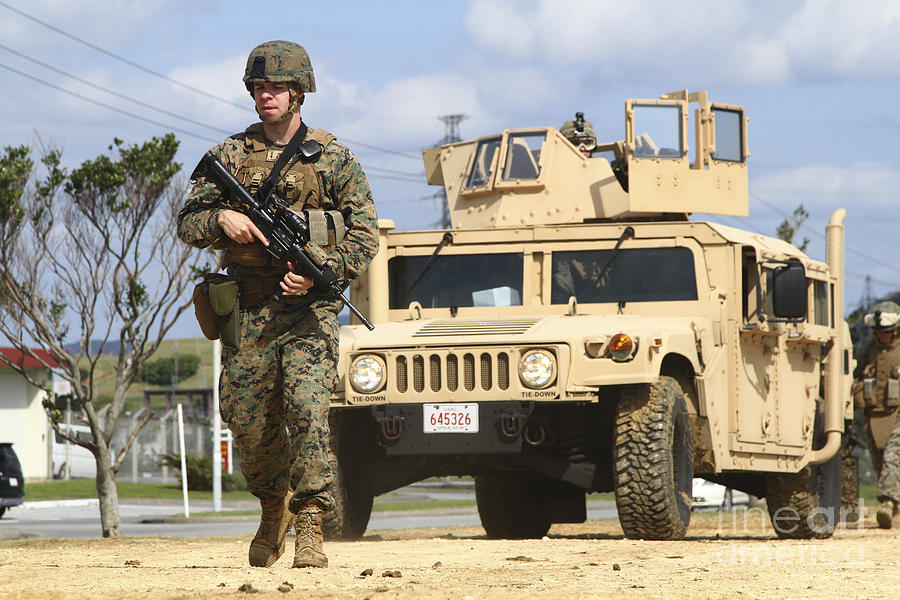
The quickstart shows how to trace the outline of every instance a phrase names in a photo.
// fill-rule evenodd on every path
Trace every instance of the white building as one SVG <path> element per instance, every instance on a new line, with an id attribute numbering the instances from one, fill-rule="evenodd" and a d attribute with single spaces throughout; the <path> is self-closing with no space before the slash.
<path id="1" fill-rule="evenodd" d="M 19 457 L 25 479 L 45 479 L 49 477 L 50 461 L 50 431 L 48 419 L 42 404 L 46 395 L 43 391 L 29 383 L 24 377 L 2 361 L 22 365 L 38 380 L 49 380 L 51 375 L 50 370 L 30 356 L 25 356 L 18 350 L 7 347 L 0 347 L 3 357 L 0 361 L 0 442 L 13 442 L 13 448 Z M 46 351 L 35 349 L 35 353 L 49 364 L 55 366 L 56 362 Z"/>

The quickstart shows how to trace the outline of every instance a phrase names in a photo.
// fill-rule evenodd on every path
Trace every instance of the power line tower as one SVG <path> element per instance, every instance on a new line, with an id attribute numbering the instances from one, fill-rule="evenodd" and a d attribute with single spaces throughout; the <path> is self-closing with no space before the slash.
<path id="1" fill-rule="evenodd" d="M 435 146 L 440 146 L 461 141 L 462 139 L 459 135 L 459 123 L 468 116 L 464 114 L 447 114 L 437 118 L 445 124 L 445 136 Z"/>
<path id="2" fill-rule="evenodd" d="M 435 144 L 435 148 L 443 145 L 463 141 L 459 134 L 459 123 L 468 117 L 460 112 L 459 114 L 449 114 L 440 116 L 437 118 L 445 124 L 445 136 Z M 433 198 L 438 199 L 441 203 L 441 216 L 439 221 L 435 225 L 443 229 L 449 229 L 451 225 L 450 213 L 445 190 L 442 187 L 441 191 L 434 194 Z"/>
<path id="3" fill-rule="evenodd" d="M 860 297 L 858 309 L 863 313 L 867 312 L 871 307 L 874 302 L 873 296 L 872 275 L 866 275 L 864 282 L 863 289 Z"/>

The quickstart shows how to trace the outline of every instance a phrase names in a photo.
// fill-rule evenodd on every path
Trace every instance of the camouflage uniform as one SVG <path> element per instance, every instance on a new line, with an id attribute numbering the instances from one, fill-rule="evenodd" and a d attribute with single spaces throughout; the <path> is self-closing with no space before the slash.
<path id="1" fill-rule="evenodd" d="M 854 406 L 864 408 L 866 424 L 867 441 L 878 478 L 877 498 L 882 503 L 876 514 L 880 527 L 890 528 L 897 514 L 900 503 L 900 421 L 897 417 L 900 404 L 900 341 L 897 331 L 900 320 L 900 307 L 892 302 L 882 302 L 873 307 L 873 312 L 866 315 L 865 320 L 877 333 L 863 352 L 863 357 L 854 373 Z M 890 339 L 879 340 L 877 335 L 890 332 Z"/>
<path id="2" fill-rule="evenodd" d="M 333 504 L 328 491 L 332 478 L 328 462 L 328 416 L 330 394 L 336 381 L 339 303 L 312 288 L 303 296 L 282 296 L 276 300 L 277 284 L 287 270 L 284 265 L 268 264 L 263 266 L 229 265 L 228 273 L 242 283 L 261 282 L 266 289 L 250 301 L 241 300 L 241 342 L 238 350 L 224 354 L 221 388 L 221 416 L 234 433 L 249 491 L 261 498 L 283 495 L 290 488 L 296 490 L 290 504 L 293 513 L 308 498 L 318 498 L 326 509 Z M 340 279 L 351 280 L 364 270 L 378 248 L 377 218 L 368 184 L 359 162 L 346 147 L 331 139 L 314 165 L 324 196 L 316 203 L 323 209 L 341 211 L 348 229 L 345 239 L 330 252 L 328 262 Z M 217 223 L 218 215 L 227 208 L 244 212 L 224 196 L 215 182 L 199 176 L 178 219 L 178 236 L 186 243 L 199 247 L 228 245 L 229 240 Z M 254 150 L 253 140 L 259 141 L 259 128 L 249 128 L 243 133 L 231 136 L 211 151 L 245 185 L 248 174 L 243 166 Z M 284 170 L 277 189 L 280 196 L 290 198 L 293 193 L 284 185 L 291 168 Z M 271 150 L 280 151 L 281 146 L 266 141 Z M 303 208 L 303 198 L 294 207 Z"/>

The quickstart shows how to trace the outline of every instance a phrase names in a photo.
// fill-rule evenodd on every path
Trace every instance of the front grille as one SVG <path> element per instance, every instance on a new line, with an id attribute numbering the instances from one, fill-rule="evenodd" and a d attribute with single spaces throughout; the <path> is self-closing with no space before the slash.
<path id="1" fill-rule="evenodd" d="M 481 387 L 485 390 L 490 390 L 492 383 L 492 363 L 490 355 L 486 353 L 482 353 L 480 362 L 481 364 Z"/>
<path id="2" fill-rule="evenodd" d="M 442 391 L 457 392 L 461 386 L 465 391 L 488 391 L 493 389 L 506 390 L 510 388 L 510 355 L 505 349 L 496 351 L 468 352 L 457 353 L 450 351 L 438 353 L 420 353 L 412 352 L 396 357 L 396 379 L 393 383 L 394 389 L 402 395 L 410 391 L 420 393 L 426 390 L 437 394 Z M 460 377 L 459 362 L 462 362 L 462 372 Z"/>
<path id="3" fill-rule="evenodd" d="M 417 392 L 421 393 L 424 389 L 425 384 L 424 363 L 423 357 L 420 355 L 415 355 L 413 358 L 413 389 Z"/>
<path id="4" fill-rule="evenodd" d="M 432 392 L 438 392 L 441 388 L 441 361 L 439 356 L 434 354 L 429 357 L 429 363 L 431 376 L 430 385 Z"/>
<path id="5" fill-rule="evenodd" d="M 509 356 L 502 352 L 498 357 L 498 384 L 501 390 L 505 390 L 509 388 Z"/>
<path id="6" fill-rule="evenodd" d="M 398 356 L 396 361 L 397 381 L 397 391 L 404 394 L 408 389 L 408 377 L 407 358 L 404 356 Z"/>
<path id="7" fill-rule="evenodd" d="M 447 387 L 449 391 L 454 392 L 458 389 L 459 382 L 458 377 L 459 377 L 458 370 L 458 357 L 454 354 L 447 355 L 447 370 L 446 377 Z"/>

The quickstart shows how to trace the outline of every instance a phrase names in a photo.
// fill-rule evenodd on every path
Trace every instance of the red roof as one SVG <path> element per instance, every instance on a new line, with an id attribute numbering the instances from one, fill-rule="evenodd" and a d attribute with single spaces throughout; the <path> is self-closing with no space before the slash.
<path id="1" fill-rule="evenodd" d="M 0 347 L 0 352 L 3 356 L 0 360 L 0 368 L 11 368 L 8 363 L 17 364 L 21 364 L 23 359 L 23 352 L 17 349 L 9 347 Z M 31 352 L 52 367 L 58 366 L 58 361 L 46 350 L 34 348 Z M 45 368 L 42 364 L 32 356 L 28 355 L 24 355 L 24 368 Z"/>

